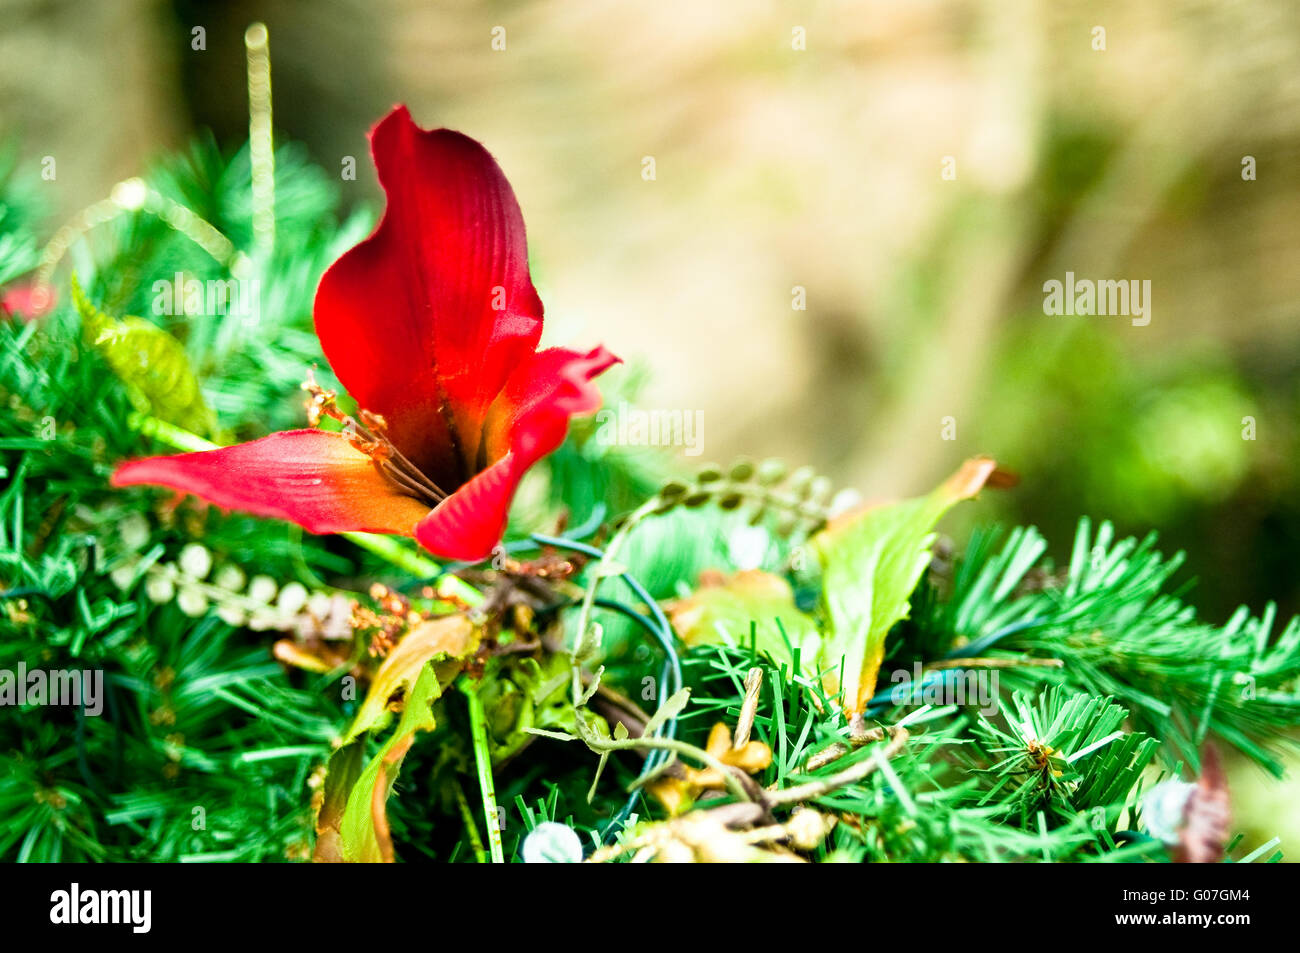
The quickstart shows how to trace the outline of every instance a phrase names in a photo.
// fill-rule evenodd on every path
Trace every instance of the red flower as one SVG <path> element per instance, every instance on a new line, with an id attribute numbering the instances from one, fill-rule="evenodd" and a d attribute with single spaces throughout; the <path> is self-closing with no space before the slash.
<path id="1" fill-rule="evenodd" d="M 31 282 L 12 285 L 0 291 L 0 313 L 5 317 L 14 317 L 32 319 L 43 316 L 51 311 L 55 303 L 55 298 L 51 288 Z"/>
<path id="2" fill-rule="evenodd" d="M 474 560 L 487 557 L 504 533 L 510 501 L 524 472 L 563 441 L 571 415 L 594 412 L 601 402 L 592 379 L 619 360 L 601 346 L 585 354 L 561 348 L 536 351 L 544 310 L 529 277 L 523 219 L 516 198 L 498 165 L 479 143 L 454 131 L 419 129 L 400 105 L 371 130 L 371 151 L 388 202 L 384 217 L 372 235 L 333 263 L 320 282 L 314 305 L 316 330 L 332 369 L 362 409 L 357 421 L 333 407 L 333 395 L 312 384 L 314 418 L 326 414 L 344 422 L 344 434 L 312 429 L 283 432 L 229 448 L 128 462 L 113 475 L 113 485 L 157 484 L 196 494 L 218 505 L 290 520 L 315 533 L 358 531 L 412 535 L 427 549 L 444 558 Z"/>

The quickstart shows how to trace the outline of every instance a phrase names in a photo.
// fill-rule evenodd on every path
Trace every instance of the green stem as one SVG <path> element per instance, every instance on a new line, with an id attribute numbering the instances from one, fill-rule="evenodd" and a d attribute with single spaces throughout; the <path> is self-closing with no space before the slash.
<path id="1" fill-rule="evenodd" d="M 345 532 L 340 534 L 361 548 L 379 557 L 395 567 L 420 578 L 436 578 L 435 588 L 441 596 L 454 596 L 470 606 L 481 604 L 483 595 L 455 575 L 443 573 L 440 565 L 401 543 L 394 537 L 358 532 Z M 149 415 L 135 412 L 128 419 L 128 425 L 138 432 L 176 449 L 192 452 L 220 449 L 220 445 L 182 428 Z"/>
<path id="2" fill-rule="evenodd" d="M 438 564 L 398 542 L 396 537 L 349 531 L 340 534 L 350 541 L 394 566 L 418 577 L 426 578 L 440 575 L 442 570 Z"/>
<path id="3" fill-rule="evenodd" d="M 594 753 L 603 754 L 623 750 L 657 749 L 669 751 L 696 761 L 717 771 L 728 791 L 740 800 L 753 801 L 752 797 L 730 767 L 707 751 L 682 740 L 646 735 L 636 738 L 621 739 L 602 737 L 584 729 L 579 721 L 578 736 Z M 522 729 L 529 734 L 565 741 L 573 740 L 574 736 L 565 733 L 533 728 Z M 637 779 L 633 786 L 638 786 L 652 779 L 648 773 Z"/>
<path id="4" fill-rule="evenodd" d="M 635 527 L 661 505 L 661 501 L 653 497 L 632 513 L 616 533 L 610 539 L 599 562 L 589 570 L 591 575 L 580 606 L 576 626 L 575 644 L 571 654 L 574 661 L 573 672 L 572 694 L 576 705 L 582 694 L 580 679 L 581 662 L 599 647 L 596 639 L 589 634 L 592 627 L 591 618 L 598 589 L 602 580 L 608 575 L 616 574 L 617 556 L 622 546 Z"/>
<path id="5" fill-rule="evenodd" d="M 152 416 L 135 411 L 128 418 L 128 425 L 136 431 L 177 449 L 194 452 L 207 450 L 218 449 L 221 445 L 210 441 L 198 435 Z"/>
<path id="6" fill-rule="evenodd" d="M 614 739 L 601 739 L 595 742 L 584 739 L 589 746 L 598 752 L 611 752 L 621 750 L 656 749 L 668 750 L 682 756 L 690 757 L 711 768 L 719 773 L 727 790 L 739 800 L 751 801 L 751 796 L 726 764 L 706 751 L 688 743 L 675 739 L 653 737 L 628 738 L 622 741 Z M 638 779 L 637 784 L 647 779 Z"/>
<path id="7" fill-rule="evenodd" d="M 475 685 L 462 678 L 458 684 L 468 703 L 472 740 L 490 848 L 492 863 L 504 863 L 504 858 L 491 764 L 490 752 L 488 748 L 486 720 L 483 704 Z"/>
<path id="8" fill-rule="evenodd" d="M 465 826 L 472 850 L 478 863 L 488 863 L 488 855 L 484 848 L 466 796 L 458 780 L 454 785 L 454 791 L 458 806 Z"/>

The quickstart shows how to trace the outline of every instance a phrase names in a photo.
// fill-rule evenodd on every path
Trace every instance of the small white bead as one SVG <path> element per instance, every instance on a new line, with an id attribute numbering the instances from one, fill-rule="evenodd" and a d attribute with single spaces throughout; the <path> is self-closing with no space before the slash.
<path id="1" fill-rule="evenodd" d="M 581 842 L 576 832 L 566 825 L 554 822 L 541 822 L 524 839 L 522 850 L 524 863 L 581 863 L 583 855 Z"/>
<path id="2" fill-rule="evenodd" d="M 247 616 L 243 609 L 237 606 L 221 606 L 216 613 L 222 620 L 233 627 L 241 627 L 246 624 Z"/>
<path id="3" fill-rule="evenodd" d="M 281 589 L 277 604 L 277 608 L 283 616 L 289 617 L 297 614 L 307 603 L 309 594 L 305 587 L 299 582 L 290 582 Z"/>
<path id="4" fill-rule="evenodd" d="M 330 613 L 332 606 L 332 600 L 330 594 L 323 592 L 315 592 L 310 595 L 307 604 L 308 612 L 318 620 L 325 619 Z"/>
<path id="5" fill-rule="evenodd" d="M 118 523 L 119 536 L 124 546 L 132 551 L 138 551 L 146 545 L 150 538 L 150 528 L 147 519 L 139 513 L 130 513 L 121 519 Z"/>
<path id="6" fill-rule="evenodd" d="M 1167 844 L 1177 844 L 1179 840 L 1179 829 L 1183 826 L 1184 814 L 1188 799 L 1197 786 L 1176 778 L 1167 780 L 1153 786 L 1141 800 L 1141 818 L 1151 836 Z"/>
<path id="7" fill-rule="evenodd" d="M 195 588 L 183 587 L 178 594 L 176 600 L 178 606 L 185 615 L 192 617 L 202 616 L 207 610 L 209 602 L 207 596 L 201 591 Z"/>
<path id="8" fill-rule="evenodd" d="M 241 590 L 247 581 L 247 576 L 239 566 L 232 564 L 225 564 L 218 569 L 214 579 L 214 584 L 220 588 L 233 592 Z"/>
<path id="9" fill-rule="evenodd" d="M 266 631 L 280 628 L 282 622 L 280 618 L 275 612 L 268 610 L 261 610 L 251 614 L 248 621 L 248 627 L 255 631 Z"/>
<path id="10" fill-rule="evenodd" d="M 135 567 L 131 565 L 125 565 L 115 569 L 110 573 L 110 577 L 113 583 L 120 589 L 125 590 L 132 582 L 135 576 Z"/>
<path id="11" fill-rule="evenodd" d="M 274 579 L 266 575 L 257 575 L 250 581 L 247 592 L 247 597 L 253 602 L 265 605 L 270 604 L 275 597 L 278 587 Z"/>
<path id="12" fill-rule="evenodd" d="M 203 545 L 196 543 L 190 543 L 183 548 L 179 556 L 178 563 L 182 571 L 193 578 L 201 580 L 206 578 L 212 567 L 212 555 Z"/>
<path id="13" fill-rule="evenodd" d="M 169 575 L 152 573 L 146 578 L 145 589 L 147 597 L 156 604 L 163 604 L 171 602 L 175 596 L 175 587 Z"/>

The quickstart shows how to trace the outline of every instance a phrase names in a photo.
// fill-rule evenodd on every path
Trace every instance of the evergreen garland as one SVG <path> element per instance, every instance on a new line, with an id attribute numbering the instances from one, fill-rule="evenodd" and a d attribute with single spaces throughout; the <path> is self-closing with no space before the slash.
<path id="1" fill-rule="evenodd" d="M 394 852 L 403 862 L 484 860 L 495 849 L 475 776 L 474 693 L 485 706 L 503 857 L 521 859 L 527 834 L 547 820 L 571 826 L 592 859 L 1031 860 L 1166 860 L 1173 849 L 1150 788 L 1200 776 L 1206 743 L 1229 744 L 1278 774 L 1277 750 L 1300 721 L 1300 623 L 1241 611 L 1222 627 L 1200 621 L 1172 580 L 1180 560 L 1082 518 L 1067 565 L 1056 566 L 1035 529 L 979 530 L 956 558 L 936 557 L 886 641 L 878 691 L 862 719 L 845 715 L 783 619 L 824 627 L 805 543 L 831 512 L 829 485 L 808 472 L 749 465 L 684 474 L 660 458 L 599 443 L 592 421 L 581 422 L 521 494 L 506 547 L 491 567 L 454 567 L 486 600 L 473 610 L 407 567 L 427 563 L 410 548 L 399 566 L 343 537 L 314 537 L 276 523 L 107 486 L 120 459 L 167 450 L 166 424 L 227 441 L 303 424 L 301 384 L 308 367 L 327 374 L 311 324 L 312 294 L 324 268 L 370 229 L 368 213 L 339 221 L 337 188 L 294 147 L 275 152 L 275 253 L 253 264 L 249 150 L 226 156 L 204 139 L 151 171 L 106 222 L 69 246 L 54 310 L 41 318 L 0 320 L 0 668 L 102 669 L 107 687 L 103 714 L 29 705 L 0 708 L 0 859 L 26 861 L 73 860 L 296 861 L 312 858 L 329 761 L 366 695 L 347 681 L 404 634 L 377 623 L 388 599 L 431 616 L 459 607 L 517 649 L 535 632 L 548 648 L 492 655 L 466 692 L 443 687 L 430 737 L 419 735 L 406 758 L 388 810 Z M 701 571 L 758 568 L 788 585 L 791 616 L 743 618 L 738 638 L 695 640 L 669 630 L 658 603 L 700 593 Z M 157 315 L 155 280 L 224 278 L 255 273 L 263 288 L 255 324 L 209 313 Z M 37 265 L 34 189 L 5 170 L 0 194 L 0 285 L 19 280 Z M 130 314 L 135 335 L 165 334 L 166 386 L 132 376 L 130 340 L 112 332 Z M 924 700 L 972 673 L 999 674 L 1000 711 Z M 1227 844 L 1233 859 L 1277 859 L 1271 846 Z M 605 387 L 607 404 L 634 393 L 635 374 Z M 336 615 L 338 600 L 373 614 L 367 624 Z M 887 674 L 923 671 L 900 697 Z M 384 739 L 361 734 L 359 753 L 370 759 Z M 566 645 L 585 666 L 567 668 Z"/>

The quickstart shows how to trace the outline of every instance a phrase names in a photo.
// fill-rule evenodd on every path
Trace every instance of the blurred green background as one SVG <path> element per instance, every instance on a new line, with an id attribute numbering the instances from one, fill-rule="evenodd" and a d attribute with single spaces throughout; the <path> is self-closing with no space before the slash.
<path id="1" fill-rule="evenodd" d="M 33 169 L 46 154 L 59 158 L 59 179 L 47 184 L 48 230 L 204 128 L 231 147 L 247 136 L 243 29 L 257 19 L 270 26 L 276 135 L 300 142 L 335 175 L 354 156 L 358 179 L 338 181 L 348 204 L 378 199 L 363 136 L 392 102 L 406 101 L 421 124 L 453 126 L 482 140 L 499 159 L 522 201 L 551 342 L 603 343 L 648 371 L 642 406 L 703 412 L 703 459 L 773 455 L 814 466 L 870 497 L 916 493 L 933 485 L 967 455 L 987 451 L 1023 476 L 1018 490 L 988 497 L 961 518 L 1037 524 L 1064 554 L 1079 514 L 1114 519 L 1121 534 L 1158 529 L 1165 550 L 1186 549 L 1194 601 L 1212 622 L 1275 599 L 1285 617 L 1300 611 L 1295 555 L 1300 537 L 1300 174 L 1300 7 L 1293 0 L 1114 2 L 963 0 L 610 4 L 601 0 L 429 4 L 415 0 L 282 0 L 272 3 L 0 1 L 0 131 Z M 1043 314 L 1043 283 L 1070 271 L 1082 278 L 1150 280 L 1152 320 Z M 504 27 L 505 50 L 493 49 L 494 27 Z"/>

